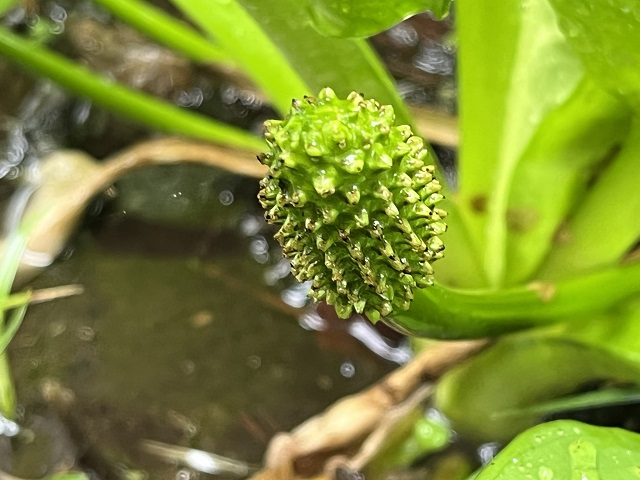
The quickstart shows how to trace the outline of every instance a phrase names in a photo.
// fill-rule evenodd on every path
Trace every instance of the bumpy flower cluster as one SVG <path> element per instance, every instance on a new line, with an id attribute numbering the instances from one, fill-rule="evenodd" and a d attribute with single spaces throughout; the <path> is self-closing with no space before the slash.
<path id="1" fill-rule="evenodd" d="M 393 107 L 368 100 L 353 91 L 345 100 L 339 99 L 331 89 L 325 87 L 316 98 L 307 97 L 302 101 L 294 100 L 290 114 L 283 121 L 267 120 L 265 136 L 270 150 L 258 158 L 271 169 L 269 175 L 260 182 L 259 200 L 266 211 L 265 217 L 269 223 L 281 225 L 276 237 L 291 262 L 294 275 L 301 281 L 311 280 L 311 297 L 334 305 L 339 316 L 345 318 L 356 311 L 375 321 L 397 309 L 407 310 L 415 289 L 433 284 L 432 262 L 442 257 L 444 247 L 439 235 L 446 231 L 445 212 L 435 206 L 443 199 L 429 153 L 420 137 L 414 136 L 409 125 L 396 125 Z"/>

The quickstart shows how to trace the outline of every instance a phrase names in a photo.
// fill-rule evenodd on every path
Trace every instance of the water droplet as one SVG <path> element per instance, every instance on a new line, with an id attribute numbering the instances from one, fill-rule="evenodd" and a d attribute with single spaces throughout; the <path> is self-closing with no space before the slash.
<path id="1" fill-rule="evenodd" d="M 228 190 L 225 190 L 219 193 L 219 200 L 222 205 L 227 206 L 231 205 L 234 201 L 234 196 L 232 192 Z"/>
<path id="2" fill-rule="evenodd" d="M 346 378 L 351 378 L 355 375 L 356 371 L 355 366 L 350 362 L 344 362 L 340 367 L 340 374 Z"/>
<path id="3" fill-rule="evenodd" d="M 491 462 L 501 447 L 499 443 L 495 442 L 490 442 L 492 443 L 487 443 L 480 446 L 478 450 L 478 454 L 482 465 L 486 465 Z"/>
<path id="4" fill-rule="evenodd" d="M 85 326 L 78 327 L 77 334 L 78 338 L 82 341 L 84 341 L 88 342 L 93 341 L 96 335 L 96 333 L 94 329 L 89 326 Z"/>
<path id="5" fill-rule="evenodd" d="M 175 479 L 178 480 L 191 480 L 192 476 L 190 472 L 188 470 L 182 469 L 176 473 Z"/>
<path id="6" fill-rule="evenodd" d="M 201 105 L 204 99 L 204 95 L 203 91 L 199 88 L 195 87 L 188 90 L 178 92 L 175 98 L 175 103 L 180 106 L 185 107 L 197 107 Z"/>
<path id="7" fill-rule="evenodd" d="M 413 47 L 417 45 L 419 40 L 419 35 L 415 29 L 411 26 L 405 23 L 401 23 L 387 31 L 387 33 L 391 41 L 396 45 L 402 47 Z"/>
<path id="8" fill-rule="evenodd" d="M 14 437 L 20 432 L 20 428 L 18 424 L 0 415 L 0 435 L 8 437 Z"/>
<path id="9" fill-rule="evenodd" d="M 539 480 L 552 480 L 554 475 L 552 470 L 548 467 L 544 466 L 540 466 L 538 470 L 538 476 Z"/>
<path id="10" fill-rule="evenodd" d="M 249 251 L 256 262 L 263 264 L 267 262 L 269 258 L 268 243 L 265 238 L 261 236 L 258 236 L 252 240 L 249 247 Z"/>

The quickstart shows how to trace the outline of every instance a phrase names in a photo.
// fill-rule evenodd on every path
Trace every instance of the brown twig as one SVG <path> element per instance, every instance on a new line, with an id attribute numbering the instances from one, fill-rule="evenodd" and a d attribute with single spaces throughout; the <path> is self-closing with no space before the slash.
<path id="1" fill-rule="evenodd" d="M 424 107 L 412 107 L 411 112 L 414 118 L 419 134 L 427 139 L 430 143 L 434 143 L 450 147 L 458 147 L 459 143 L 459 137 L 458 122 L 457 118 L 435 110 Z"/>
<path id="2" fill-rule="evenodd" d="M 30 296 L 29 303 L 34 304 L 48 302 L 54 300 L 71 296 L 80 295 L 84 293 L 84 286 L 77 284 L 72 284 L 68 285 L 65 285 L 35 290 L 32 291 Z"/>

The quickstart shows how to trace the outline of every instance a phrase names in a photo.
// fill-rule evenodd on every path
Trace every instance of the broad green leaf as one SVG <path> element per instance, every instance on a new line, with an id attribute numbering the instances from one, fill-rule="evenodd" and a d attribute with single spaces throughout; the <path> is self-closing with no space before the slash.
<path id="1" fill-rule="evenodd" d="M 598 427 L 574 421 L 562 420 L 539 425 L 521 434 L 503 450 L 481 471 L 475 480 L 526 480 L 532 479 L 545 480 L 561 479 L 590 480 L 637 480 L 640 476 L 640 435 L 622 429 Z"/>
<path id="2" fill-rule="evenodd" d="M 566 43 L 556 24 L 555 14 L 546 0 L 532 0 L 522 6 L 517 2 L 499 2 L 462 0 L 457 5 L 459 41 L 461 147 L 460 154 L 460 188 L 459 197 L 461 209 L 484 264 L 490 285 L 496 288 L 504 283 L 506 267 L 507 217 L 509 195 L 513 187 L 513 179 L 518 163 L 541 124 L 547 116 L 570 98 L 583 79 L 583 70 L 578 60 Z M 538 185 L 540 195 L 544 195 L 545 185 Z"/>
<path id="3" fill-rule="evenodd" d="M 580 273 L 604 266 L 616 263 L 635 246 L 640 238 L 640 189 L 637 184 L 640 177 L 640 119 L 635 119 L 624 144 L 619 152 L 598 177 L 567 224 L 565 239 L 554 248 L 544 266 L 542 273 L 547 276 L 559 277 L 559 275 Z"/>
<path id="4" fill-rule="evenodd" d="M 590 72 L 605 86 L 613 92 L 627 98 L 636 109 L 640 108 L 640 39 L 640 11 L 636 0 L 550 0 L 560 19 L 560 25 L 568 40 L 579 55 Z"/>
<path id="5" fill-rule="evenodd" d="M 523 334 L 500 340 L 497 344 L 446 374 L 439 383 L 436 395 L 436 405 L 452 422 L 453 428 L 462 434 L 481 441 L 505 441 L 539 421 L 539 415 L 533 413 L 516 417 L 505 416 L 504 412 L 522 409 L 571 394 L 588 381 L 609 379 L 622 382 L 640 383 L 640 364 L 628 361 L 603 349 L 566 338 Z"/>
<path id="6" fill-rule="evenodd" d="M 390 2 L 382 0 L 308 0 L 308 7 L 314 27 L 324 35 L 340 37 L 368 37 L 387 29 L 412 15 L 425 11 L 430 11 L 438 19 L 445 17 L 449 11 L 451 0 L 395 0 Z"/>
<path id="7" fill-rule="evenodd" d="M 267 2 L 259 0 L 172 0 L 178 6 L 228 53 L 232 55 L 238 64 L 257 85 L 261 87 L 281 113 L 288 111 L 291 99 L 316 94 L 324 87 L 331 86 L 339 96 L 344 97 L 354 90 L 361 92 L 367 97 L 373 97 L 381 103 L 393 105 L 400 122 L 412 124 L 411 118 L 405 105 L 398 95 L 392 80 L 369 45 L 365 41 L 329 38 L 322 35 L 311 26 L 308 13 L 297 0 L 274 0 Z"/>
<path id="8" fill-rule="evenodd" d="M 605 314 L 597 315 L 575 322 L 570 322 L 558 327 L 557 335 L 603 350 L 623 359 L 627 362 L 640 366 L 640 301 L 636 300 Z"/>
<path id="9" fill-rule="evenodd" d="M 392 105 L 400 122 L 409 124 L 413 123 L 409 112 L 396 90 L 394 82 L 370 46 L 364 40 L 330 38 L 320 34 L 310 24 L 308 14 L 298 0 L 274 0 L 267 2 L 260 0 L 240 0 L 242 4 L 258 22 L 310 89 L 312 94 L 316 94 L 322 87 L 331 86 L 339 96 L 343 97 L 355 90 L 384 104 Z M 280 79 L 281 72 L 269 72 Z"/>
<path id="10" fill-rule="evenodd" d="M 550 113 L 540 126 L 521 158 L 514 173 L 507 211 L 508 237 L 506 284 L 516 284 L 528 280 L 540 266 L 556 234 L 569 212 L 584 204 L 588 185 L 601 162 L 617 143 L 627 134 L 630 112 L 627 108 L 590 79 L 585 78 L 564 105 Z M 582 262 L 590 262 L 591 266 L 603 266 L 607 263 L 592 263 L 596 257 L 600 258 L 606 249 L 596 252 L 592 251 L 585 255 L 585 251 L 572 245 L 570 249 L 560 247 L 562 253 L 559 257 L 573 258 L 580 257 Z M 594 204 L 585 209 L 591 221 L 599 216 L 593 214 Z M 562 276 L 571 275 L 572 269 L 561 269 Z M 607 239 L 617 243 L 623 239 Z"/>

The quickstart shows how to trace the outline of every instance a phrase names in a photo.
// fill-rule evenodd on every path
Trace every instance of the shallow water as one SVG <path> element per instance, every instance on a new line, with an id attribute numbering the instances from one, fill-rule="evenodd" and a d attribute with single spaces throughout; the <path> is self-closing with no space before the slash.
<path id="1" fill-rule="evenodd" d="M 270 437 L 277 431 L 289 429 L 343 395 L 358 391 L 394 366 L 369 352 L 344 332 L 329 334 L 302 329 L 293 308 L 282 301 L 277 289 L 270 288 L 263 278 L 272 265 L 257 263 L 251 252 L 252 239 L 214 224 L 203 230 L 162 226 L 121 214 L 106 215 L 98 224 L 78 235 L 69 258 L 56 264 L 35 281 L 34 288 L 75 283 L 85 286 L 83 295 L 32 307 L 10 351 L 20 404 L 26 409 L 26 424 L 44 416 L 50 419 L 38 436 L 56 428 L 68 429 L 69 451 L 77 450 L 78 464 L 101 471 L 101 478 L 113 478 L 115 465 L 152 471 L 152 478 L 174 478 L 179 469 L 140 452 L 139 442 L 146 439 L 193 447 L 257 464 Z M 30 467 L 13 472 L 25 476 L 42 475 Z M 237 207 L 238 219 L 250 215 Z M 28 448 L 25 434 L 21 435 L 24 449 Z"/>

